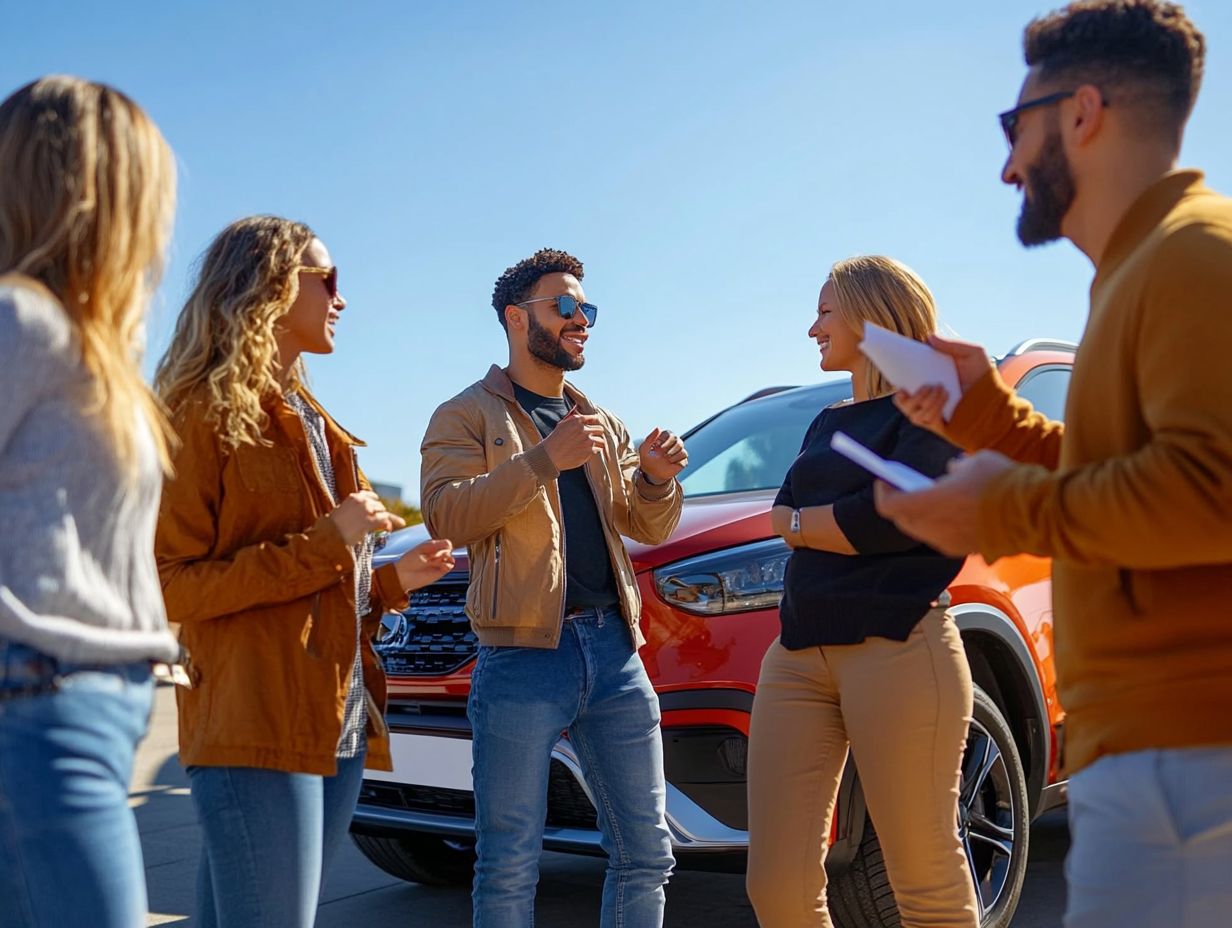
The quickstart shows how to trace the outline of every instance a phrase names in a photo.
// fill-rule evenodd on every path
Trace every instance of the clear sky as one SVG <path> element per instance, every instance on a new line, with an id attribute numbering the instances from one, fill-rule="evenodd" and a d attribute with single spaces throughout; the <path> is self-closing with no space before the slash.
<path id="1" fill-rule="evenodd" d="M 567 249 L 586 262 L 586 295 L 603 309 L 575 383 L 641 434 L 658 425 L 681 430 L 762 386 L 819 380 L 815 347 L 806 337 L 820 285 L 832 261 L 857 253 L 887 253 L 915 267 L 937 295 L 944 326 L 999 353 L 1028 336 L 1080 337 L 1084 322 L 1090 265 L 1066 242 L 1026 252 L 1013 236 L 1019 196 L 997 180 L 1007 151 L 994 114 L 1013 105 L 1023 76 L 1020 32 L 1029 18 L 1056 5 L 1045 0 L 940 0 L 933 2 L 626 0 L 590 3 L 439 0 L 270 3 L 248 2 L 5 0 L 1 93 L 51 71 L 114 82 L 150 110 L 179 156 L 180 200 L 172 259 L 151 320 L 150 371 L 189 289 L 192 262 L 226 222 L 266 211 L 307 221 L 331 248 L 347 300 L 333 356 L 309 359 L 314 389 L 340 422 L 369 442 L 360 462 L 374 479 L 404 484 L 406 499 L 418 499 L 419 442 L 433 408 L 506 358 L 504 335 L 489 304 L 493 282 L 505 267 L 545 245 Z M 1232 3 L 1197 0 L 1185 5 L 1208 39 L 1208 69 L 1181 161 L 1205 169 L 1212 186 L 1232 193 Z"/>

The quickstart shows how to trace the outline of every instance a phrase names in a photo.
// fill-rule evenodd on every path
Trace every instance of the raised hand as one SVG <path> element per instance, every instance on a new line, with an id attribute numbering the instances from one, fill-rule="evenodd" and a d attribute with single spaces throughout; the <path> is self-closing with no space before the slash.
<path id="1" fill-rule="evenodd" d="M 655 428 L 646 438 L 638 449 L 641 471 L 653 482 L 661 484 L 675 477 L 687 466 L 688 460 L 687 452 L 681 438 L 672 432 Z"/>
<path id="2" fill-rule="evenodd" d="M 948 391 L 939 385 L 928 385 L 914 392 L 900 390 L 895 396 L 895 406 L 914 424 L 944 435 L 944 420 L 942 412 L 949 397 Z M 930 346 L 954 359 L 961 391 L 964 393 L 992 369 L 993 363 L 983 348 L 975 344 L 932 335 L 928 338 Z"/>
<path id="3" fill-rule="evenodd" d="M 555 427 L 553 431 L 544 441 L 544 447 L 557 470 L 564 471 L 584 465 L 592 456 L 600 454 L 605 444 L 604 428 L 598 416 L 578 413 L 575 406 Z"/>
<path id="4" fill-rule="evenodd" d="M 400 583 L 403 589 L 410 591 L 429 585 L 454 568 L 455 562 L 452 552 L 453 548 L 452 543 L 446 539 L 429 539 L 408 551 L 399 558 L 395 565 Z"/>
<path id="5" fill-rule="evenodd" d="M 327 517 L 339 531 L 344 541 L 349 545 L 357 544 L 367 533 L 382 531 L 392 531 L 405 526 L 405 520 L 388 510 L 375 492 L 364 490 L 351 494 L 338 505 Z"/>

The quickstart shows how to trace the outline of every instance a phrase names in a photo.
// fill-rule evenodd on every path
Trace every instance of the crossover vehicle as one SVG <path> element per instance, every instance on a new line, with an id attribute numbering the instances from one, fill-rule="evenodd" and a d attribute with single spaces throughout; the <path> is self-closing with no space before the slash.
<path id="1" fill-rule="evenodd" d="M 644 604 L 642 623 L 648 642 L 640 654 L 661 700 L 668 816 L 679 868 L 741 869 L 747 848 L 746 770 L 750 713 L 762 656 L 779 631 L 777 611 L 789 549 L 770 529 L 770 506 L 810 422 L 823 407 L 851 395 L 849 380 L 790 388 L 770 388 L 717 413 L 686 434 L 690 463 L 680 478 L 686 501 L 679 525 L 669 540 L 655 547 L 628 542 Z M 1057 739 L 1064 715 L 1055 693 L 1049 560 L 1031 556 L 1008 557 L 990 565 L 973 555 L 948 590 L 976 685 L 974 714 L 962 767 L 959 827 L 983 911 L 982 925 L 1004 928 L 1014 913 L 1025 874 L 1030 822 L 1064 800 L 1057 767 Z M 465 702 L 477 643 L 464 612 L 468 561 L 460 550 L 455 571 L 415 594 L 405 612 L 385 616 L 375 647 L 389 675 L 388 723 L 393 744 L 394 772 L 367 771 L 352 826 L 353 840 L 374 864 L 402 879 L 438 885 L 470 883 L 475 856 L 470 744 Z M 848 763 L 834 818 L 828 860 L 830 913 L 845 928 L 899 924 L 874 826 L 867 813 L 854 763 Z M 553 751 L 544 847 L 558 851 L 601 855 L 594 806 L 575 751 L 564 733 Z M 1049 417 L 1061 419 L 1075 345 L 1035 339 L 1021 344 L 998 361 L 1002 375 Z M 396 533 L 379 558 L 394 558 L 427 535 L 421 525 Z"/>

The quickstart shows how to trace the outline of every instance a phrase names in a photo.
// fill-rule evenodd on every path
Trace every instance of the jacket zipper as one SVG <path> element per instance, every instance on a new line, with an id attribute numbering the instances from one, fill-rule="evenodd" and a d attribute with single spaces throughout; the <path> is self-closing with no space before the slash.
<path id="1" fill-rule="evenodd" d="M 567 548 L 563 512 L 558 483 L 554 483 L 554 490 L 556 502 L 556 516 L 560 531 L 562 564 L 566 564 Z M 540 443 L 544 440 L 533 420 L 516 400 L 511 404 L 531 427 L 530 434 L 538 435 Z M 560 603 L 558 621 L 558 635 L 563 626 L 565 611 L 565 593 L 563 589 L 560 598 Z M 497 544 L 496 565 L 499 569 L 499 534 Z M 499 580 L 499 570 L 496 569 L 496 580 Z M 495 608 L 495 591 L 494 593 L 494 612 Z M 566 584 L 567 582 L 567 566 L 566 568 Z"/>
<path id="2" fill-rule="evenodd" d="M 557 518 L 560 530 L 562 567 L 565 572 L 562 585 L 562 592 L 560 596 L 560 606 L 558 624 L 558 640 L 563 627 L 565 612 L 567 589 L 567 538 L 558 478 L 555 484 L 555 490 Z"/>
<path id="3" fill-rule="evenodd" d="M 494 570 L 491 617 L 494 624 L 496 620 L 497 607 L 499 600 L 501 543 L 499 531 L 495 540 Z"/>
<path id="4" fill-rule="evenodd" d="M 604 538 L 610 564 L 618 584 L 618 598 L 624 607 L 624 589 L 625 583 L 622 566 L 617 564 L 612 552 L 611 542 L 609 537 L 609 521 L 604 515 L 603 509 L 596 494 L 594 481 L 588 468 L 584 464 L 583 469 L 597 508 L 603 521 Z"/>
<path id="5" fill-rule="evenodd" d="M 352 446 L 350 447 L 351 457 L 351 463 L 353 482 L 356 492 L 361 489 L 358 464 L 358 451 Z"/>

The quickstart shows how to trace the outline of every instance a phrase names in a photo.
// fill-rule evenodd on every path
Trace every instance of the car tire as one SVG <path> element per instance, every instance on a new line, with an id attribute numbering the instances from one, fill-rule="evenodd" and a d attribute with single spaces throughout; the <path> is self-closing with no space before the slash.
<path id="1" fill-rule="evenodd" d="M 1017 906 L 1026 872 L 1030 823 L 1026 785 L 1026 778 L 1013 736 L 998 706 L 978 686 L 974 691 L 974 713 L 963 758 L 960 797 L 959 830 L 975 880 L 977 897 L 982 907 L 981 928 L 1007 928 Z M 828 883 L 828 902 L 830 913 L 837 928 L 899 928 L 901 923 L 882 852 L 871 818 L 866 816 L 863 838 L 847 870 Z"/>
<path id="2" fill-rule="evenodd" d="M 368 860 L 385 872 L 402 880 L 433 886 L 470 886 L 476 857 L 473 841 L 453 840 L 436 835 L 413 833 L 391 837 L 357 834 L 351 835 L 353 841 Z"/>

